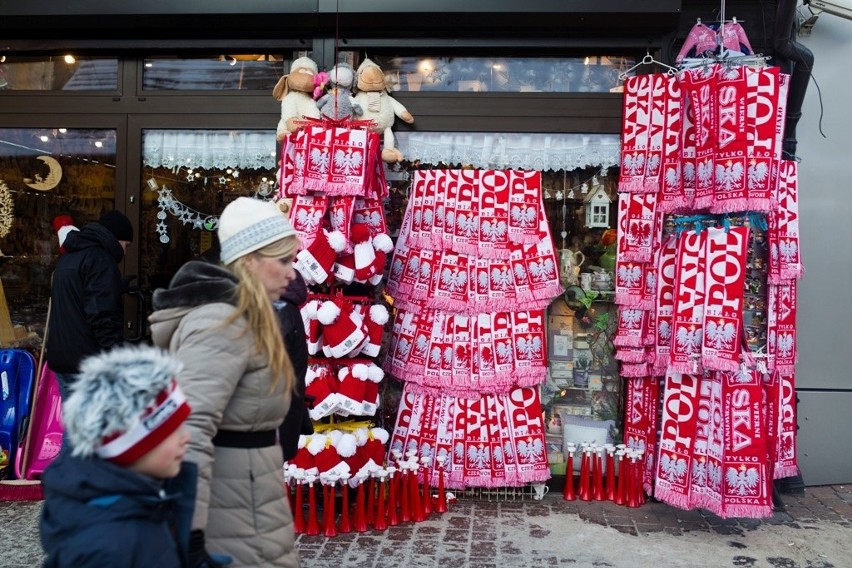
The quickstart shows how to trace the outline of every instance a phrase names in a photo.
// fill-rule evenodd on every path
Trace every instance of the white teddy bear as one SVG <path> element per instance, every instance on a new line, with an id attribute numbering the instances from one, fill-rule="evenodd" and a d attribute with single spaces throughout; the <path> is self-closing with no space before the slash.
<path id="1" fill-rule="evenodd" d="M 293 61 L 290 68 L 290 73 L 281 77 L 273 90 L 273 96 L 281 102 L 281 118 L 276 129 L 276 138 L 279 142 L 289 134 L 298 131 L 300 127 L 297 122 L 301 118 L 307 117 L 319 119 L 321 115 L 316 102 L 312 96 L 314 88 L 314 77 L 318 71 L 317 63 L 307 57 L 300 57 Z"/>
<path id="2" fill-rule="evenodd" d="M 317 100 L 317 105 L 322 115 L 332 119 L 339 120 L 344 118 L 362 114 L 362 109 L 351 94 L 354 81 L 354 69 L 347 63 L 337 63 L 329 73 L 329 82 L 331 86 L 328 92 Z"/>

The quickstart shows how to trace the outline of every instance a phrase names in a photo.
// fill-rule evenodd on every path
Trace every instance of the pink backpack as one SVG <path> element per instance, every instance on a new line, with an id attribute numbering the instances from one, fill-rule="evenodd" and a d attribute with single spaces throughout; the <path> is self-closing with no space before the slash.
<path id="1" fill-rule="evenodd" d="M 61 416 L 61 400 L 57 380 L 53 371 L 44 363 L 41 368 L 34 395 L 30 417 L 30 421 L 26 435 L 21 441 L 15 459 L 16 476 L 20 479 L 38 479 L 50 463 L 58 454 L 61 448 L 64 429 Z"/>

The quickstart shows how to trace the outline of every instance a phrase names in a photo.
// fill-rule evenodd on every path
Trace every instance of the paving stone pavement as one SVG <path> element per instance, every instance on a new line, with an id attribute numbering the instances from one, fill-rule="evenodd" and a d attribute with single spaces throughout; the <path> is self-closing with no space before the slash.
<path id="1" fill-rule="evenodd" d="M 684 511 L 653 501 L 632 509 L 605 502 L 564 501 L 555 491 L 541 500 L 496 498 L 483 494 L 474 497 L 463 493 L 444 515 L 435 514 L 422 523 L 403 523 L 386 531 L 340 534 L 333 538 L 300 535 L 296 541 L 304 568 L 378 568 L 452 566 L 478 568 L 552 566 L 674 567 L 729 566 L 752 568 L 838 568 L 852 566 L 852 486 L 808 487 L 803 494 L 784 494 L 771 519 L 722 519 L 703 510 Z M 0 502 L 0 567 L 39 566 L 42 556 L 36 528 L 40 502 Z"/>

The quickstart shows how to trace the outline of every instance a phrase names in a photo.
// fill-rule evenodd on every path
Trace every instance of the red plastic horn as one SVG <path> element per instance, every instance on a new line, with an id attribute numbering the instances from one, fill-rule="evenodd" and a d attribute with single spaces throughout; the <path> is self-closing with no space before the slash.
<path id="1" fill-rule="evenodd" d="M 435 459 L 438 463 L 439 472 L 438 473 L 438 496 L 436 500 L 434 510 L 439 513 L 446 513 L 448 509 L 445 490 L 444 471 L 444 464 L 446 460 L 445 456 L 439 456 Z"/>
<path id="2" fill-rule="evenodd" d="M 433 511 L 432 497 L 431 494 L 430 471 L 428 464 L 429 458 L 425 456 L 420 459 L 423 465 L 423 482 L 422 486 L 423 490 L 421 500 L 424 513 L 424 517 L 429 517 Z"/>
<path id="3" fill-rule="evenodd" d="M 576 500 L 576 495 L 574 487 L 574 483 L 573 460 L 576 449 L 574 446 L 569 445 L 567 450 L 565 478 L 565 484 L 562 495 L 564 500 L 569 501 Z"/>
<path id="4" fill-rule="evenodd" d="M 414 522 L 421 522 L 425 520 L 425 515 L 420 493 L 417 470 L 418 466 L 416 462 L 413 462 L 411 471 L 409 475 L 409 503 L 411 510 L 411 520 Z"/>
<path id="5" fill-rule="evenodd" d="M 405 462 L 400 462 L 399 466 L 401 473 L 399 485 L 400 509 L 400 522 L 411 522 L 411 511 L 409 505 L 410 498 L 409 483 L 410 474 L 408 464 Z"/>
<path id="6" fill-rule="evenodd" d="M 336 520 L 334 487 L 336 483 L 336 476 L 329 476 L 326 482 L 323 486 L 324 499 L 323 504 L 324 519 L 323 523 L 324 529 L 324 536 L 329 538 L 337 536 Z"/>
<path id="7" fill-rule="evenodd" d="M 615 449 L 613 445 L 607 444 L 605 448 L 607 458 L 606 465 L 606 483 L 605 498 L 611 501 L 615 501 L 616 490 L 615 475 L 615 464 L 614 455 Z"/>
<path id="8" fill-rule="evenodd" d="M 305 523 L 303 501 L 303 486 L 301 478 L 297 478 L 295 484 L 295 492 L 294 507 L 292 510 L 294 521 L 294 531 L 297 535 L 303 533 L 305 529 Z"/>
<path id="9" fill-rule="evenodd" d="M 313 536 L 320 534 L 320 530 L 318 520 L 318 515 L 316 507 L 316 496 L 314 482 L 314 477 L 311 476 L 307 478 L 308 484 L 309 506 L 307 523 L 306 524 L 304 534 Z"/>
<path id="10" fill-rule="evenodd" d="M 388 490 L 389 492 L 387 504 L 387 522 L 389 526 L 396 526 L 400 522 L 398 513 L 399 501 L 399 495 L 398 486 L 400 477 L 396 475 L 397 471 L 395 467 L 390 467 L 388 470 L 389 477 L 388 482 Z"/>
<path id="11" fill-rule="evenodd" d="M 371 472 L 369 480 L 365 483 L 367 484 L 366 492 L 367 490 L 365 516 L 366 522 L 368 526 L 373 525 L 374 521 L 375 505 L 375 500 L 376 482 L 372 472 Z"/>
<path id="12" fill-rule="evenodd" d="M 591 480 L 590 475 L 590 469 L 591 453 L 588 445 L 583 444 L 581 450 L 581 466 L 580 475 L 578 496 L 580 500 L 587 501 L 592 500 L 592 493 L 590 484 Z"/>
<path id="13" fill-rule="evenodd" d="M 378 494 L 376 510 L 375 512 L 373 526 L 374 530 L 383 531 L 387 529 L 388 525 L 386 513 L 386 502 L 385 497 L 386 485 L 385 480 L 387 476 L 387 471 L 380 471 L 378 474 L 378 481 L 377 486 Z"/>
<path id="14" fill-rule="evenodd" d="M 618 464 L 617 488 L 614 502 L 619 505 L 626 505 L 626 485 L 629 476 L 627 470 L 628 468 L 624 450 L 618 450 L 616 453 Z"/>
<path id="15" fill-rule="evenodd" d="M 355 515 L 353 529 L 357 532 L 366 532 L 368 529 L 368 525 L 366 520 L 365 505 L 365 497 L 364 493 L 365 489 L 365 483 L 361 482 L 358 487 L 356 498 Z"/>
<path id="16" fill-rule="evenodd" d="M 603 477 L 603 462 L 601 452 L 602 448 L 599 446 L 594 446 L 592 456 L 592 478 L 593 488 L 592 495 L 593 499 L 599 501 L 604 500 Z"/>
<path id="17" fill-rule="evenodd" d="M 341 514 L 338 526 L 338 533 L 348 533 L 352 532 L 352 528 L 350 520 L 349 507 L 349 487 L 347 481 L 349 474 L 346 474 L 341 477 Z"/>

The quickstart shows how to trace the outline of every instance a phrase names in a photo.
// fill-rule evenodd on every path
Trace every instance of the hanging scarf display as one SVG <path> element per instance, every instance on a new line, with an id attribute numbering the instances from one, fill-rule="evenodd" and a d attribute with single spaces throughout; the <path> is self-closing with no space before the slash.
<path id="1" fill-rule="evenodd" d="M 455 196 L 455 222 L 452 228 L 452 239 L 451 246 L 444 248 L 462 253 L 476 255 L 478 250 L 479 220 L 478 212 L 479 198 L 479 184 L 480 170 L 453 170 L 448 173 L 448 177 L 453 177 L 447 183 L 457 185 Z"/>
<path id="2" fill-rule="evenodd" d="M 767 459 L 765 415 L 761 406 L 762 396 L 762 377 L 757 371 L 732 373 L 720 372 L 722 387 L 724 443 L 722 517 L 766 518 L 772 514 L 770 486 L 767 480 L 770 474 Z"/>
<path id="3" fill-rule="evenodd" d="M 688 204 L 684 190 L 683 167 L 683 149 L 682 130 L 685 124 L 684 117 L 686 106 L 680 84 L 680 79 L 675 75 L 666 76 L 664 96 L 665 100 L 665 127 L 663 135 L 662 166 L 662 176 L 658 197 L 657 210 L 663 212 L 673 212 L 686 208 Z"/>
<path id="4" fill-rule="evenodd" d="M 318 194 L 311 194 L 307 195 L 295 195 L 289 211 L 289 220 L 295 231 L 299 240 L 301 249 L 307 249 L 317 237 L 322 229 L 322 220 L 328 207 L 328 197 Z"/>
<path id="5" fill-rule="evenodd" d="M 691 506 L 707 509 L 717 515 L 722 515 L 722 466 L 724 435 L 722 416 L 721 384 L 718 373 L 706 373 L 699 379 L 699 388 L 698 407 L 696 417 L 696 430 L 693 453 L 694 458 L 692 463 L 690 498 Z"/>
<path id="6" fill-rule="evenodd" d="M 622 127 L 620 169 L 618 188 L 619 192 L 631 193 L 644 191 L 645 164 L 647 159 L 649 119 L 649 114 L 652 79 L 651 75 L 636 75 L 626 79 L 624 85 L 623 110 L 623 122 Z"/>
<path id="7" fill-rule="evenodd" d="M 484 171 L 480 178 L 480 186 L 478 255 L 480 258 L 497 259 L 506 258 L 509 249 L 510 237 L 510 221 L 509 217 L 510 201 L 510 186 L 517 178 L 516 173 L 494 170 Z M 535 209 L 537 219 L 541 205 Z M 542 192 L 539 186 L 538 193 Z"/>
<path id="8" fill-rule="evenodd" d="M 669 372 L 665 377 L 661 426 L 654 496 L 658 499 L 671 505 L 687 510 L 691 503 L 690 491 L 691 487 L 690 473 L 693 467 L 693 445 L 696 433 L 696 414 L 698 410 L 699 376 Z"/>
<path id="9" fill-rule="evenodd" d="M 768 212 L 772 210 L 773 187 L 777 180 L 778 152 L 780 148 L 776 138 L 779 119 L 777 112 L 779 100 L 779 68 L 774 66 L 756 70 L 745 68 L 747 86 L 746 101 L 746 123 L 748 138 L 747 158 L 748 210 Z M 783 116 L 780 118 L 783 124 Z"/>
<path id="10" fill-rule="evenodd" d="M 748 147 L 746 121 L 747 101 L 746 69 L 742 66 L 719 66 L 716 70 L 716 115 L 713 126 L 715 127 L 715 191 L 711 211 L 720 213 L 748 210 L 749 204 L 746 156 Z"/>
<path id="11" fill-rule="evenodd" d="M 654 484 L 654 466 L 656 458 L 655 448 L 657 441 L 657 407 L 659 399 L 659 379 L 647 376 L 628 379 L 625 383 L 627 388 L 624 433 L 625 444 L 631 449 L 642 450 L 646 465 L 643 469 L 643 489 L 650 494 Z"/>
<path id="12" fill-rule="evenodd" d="M 773 345 L 774 369 L 784 374 L 794 374 L 797 360 L 797 341 L 796 322 L 797 300 L 797 285 L 794 280 L 787 284 L 769 285 L 769 310 L 773 317 L 773 327 L 768 333 L 768 343 Z"/>
<path id="13" fill-rule="evenodd" d="M 677 240 L 674 235 L 669 235 L 664 242 L 660 251 L 657 273 L 656 314 L 656 326 L 657 326 L 654 364 L 652 372 L 652 376 L 664 376 L 668 366 L 672 337 L 676 264 Z"/>
<path id="14" fill-rule="evenodd" d="M 618 215 L 617 253 L 619 258 L 626 261 L 647 262 L 651 260 L 654 242 L 659 242 L 659 234 L 662 228 L 661 223 L 656 223 L 657 219 L 655 214 L 657 198 L 657 194 L 634 194 L 622 193 L 619 198 Z"/>
<path id="15" fill-rule="evenodd" d="M 496 480 L 493 475 L 494 470 L 493 457 L 489 440 L 489 418 L 486 405 L 486 396 L 475 399 L 467 400 L 467 410 L 465 418 L 465 426 L 463 442 L 463 485 L 471 487 L 492 487 Z"/>
<path id="16" fill-rule="evenodd" d="M 778 201 L 778 207 L 776 212 L 770 214 L 771 229 L 769 234 L 770 256 L 769 278 L 770 282 L 775 283 L 801 278 L 803 269 L 800 258 L 798 196 L 798 173 L 797 162 L 790 160 L 783 160 L 781 164 L 777 189 Z"/>
<path id="17" fill-rule="evenodd" d="M 773 475 L 776 479 L 798 475 L 799 471 L 796 452 L 796 434 L 797 428 L 796 405 L 795 374 L 779 372 L 777 376 L 778 388 L 780 399 L 778 417 L 778 432 L 776 458 Z"/>
<path id="18" fill-rule="evenodd" d="M 331 231 L 338 231 L 344 235 L 347 244 L 343 252 L 348 253 L 352 253 L 353 247 L 351 241 L 350 230 L 353 218 L 355 199 L 349 196 L 333 196 L 328 198 L 328 213 L 329 223 Z"/>
<path id="19" fill-rule="evenodd" d="M 703 313 L 701 355 L 702 366 L 705 370 L 738 371 L 740 364 L 740 354 L 743 335 L 743 302 L 749 234 L 747 226 L 727 228 L 710 228 L 706 230 L 704 280 L 705 292 Z"/>
<path id="20" fill-rule="evenodd" d="M 690 106 L 693 112 L 695 135 L 695 192 L 692 202 L 694 209 L 708 209 L 713 205 L 715 184 L 716 113 L 717 95 L 716 86 L 717 64 L 706 66 L 688 70 L 682 73 L 682 84 L 690 101 Z"/>
<path id="21" fill-rule="evenodd" d="M 681 138 L 681 160 L 682 186 L 684 209 L 691 210 L 695 194 L 697 174 L 696 153 L 696 130 L 695 123 L 696 119 L 694 107 L 684 85 L 681 80 L 681 87 L 683 95 L 682 127 Z"/>
<path id="22" fill-rule="evenodd" d="M 648 140 L 645 169 L 642 190 L 647 193 L 657 194 L 660 190 L 661 184 L 661 176 L 663 161 L 663 147 L 666 123 L 666 103 L 667 85 L 670 76 L 662 74 L 653 74 L 651 78 L 651 90 L 648 108 L 649 113 L 648 118 L 650 126 L 648 133 Z"/>
<path id="23" fill-rule="evenodd" d="M 678 246 L 676 256 L 675 283 L 669 370 L 676 373 L 701 372 L 700 359 L 703 329 L 703 317 L 705 290 L 704 285 L 704 268 L 705 232 L 694 230 L 682 233 L 678 240 Z"/>

